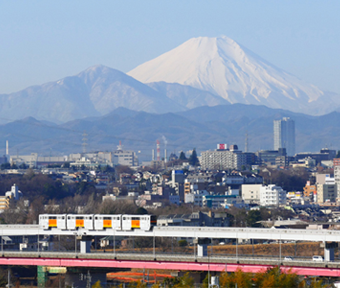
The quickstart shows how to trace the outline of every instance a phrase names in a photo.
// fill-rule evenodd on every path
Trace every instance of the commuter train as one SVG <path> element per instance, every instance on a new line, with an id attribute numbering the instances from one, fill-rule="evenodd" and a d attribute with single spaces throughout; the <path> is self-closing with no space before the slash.
<path id="1" fill-rule="evenodd" d="M 52 228 L 55 228 L 63 230 L 76 230 L 80 228 L 91 230 L 101 230 L 110 229 L 126 231 L 136 229 L 147 231 L 151 230 L 153 226 L 156 226 L 157 220 L 155 215 L 128 215 L 122 214 L 114 215 L 92 214 L 40 214 L 39 217 L 39 226 L 41 229 L 48 230 Z"/>

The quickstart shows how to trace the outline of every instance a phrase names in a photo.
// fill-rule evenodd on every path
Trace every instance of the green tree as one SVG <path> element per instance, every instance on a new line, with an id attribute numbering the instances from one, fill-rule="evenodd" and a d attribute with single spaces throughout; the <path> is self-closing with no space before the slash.
<path id="1" fill-rule="evenodd" d="M 70 162 L 66 162 L 61 166 L 64 168 L 70 168 Z"/>
<path id="2" fill-rule="evenodd" d="M 180 160 L 187 160 L 187 159 L 184 152 L 182 150 L 179 157 Z"/>
<path id="3" fill-rule="evenodd" d="M 137 214 L 142 215 L 147 215 L 148 213 L 148 212 L 145 208 L 141 207 L 139 207 L 136 211 Z"/>
<path id="4" fill-rule="evenodd" d="M 247 225 L 247 226 L 252 227 L 259 227 L 261 226 L 259 222 L 258 224 L 257 222 L 262 220 L 261 213 L 259 210 L 250 210 L 247 215 L 246 221 Z"/>
<path id="5" fill-rule="evenodd" d="M 179 283 L 174 285 L 173 287 L 178 288 L 187 288 L 194 287 L 194 280 L 191 276 L 190 278 L 190 274 L 188 272 L 183 275 L 183 276 L 179 278 Z"/>
<path id="6" fill-rule="evenodd" d="M 1 170 L 10 169 L 11 167 L 10 163 L 5 163 L 1 164 Z"/>
<path id="7" fill-rule="evenodd" d="M 24 163 L 23 163 L 19 165 L 19 168 L 22 169 L 27 169 L 28 167 L 29 166 Z"/>
<path id="8" fill-rule="evenodd" d="M 195 148 L 194 148 L 190 157 L 189 158 L 189 164 L 193 166 L 198 166 L 199 164 L 199 162 Z"/>
<path id="9" fill-rule="evenodd" d="M 187 244 L 187 240 L 183 239 L 178 241 L 178 245 L 181 247 L 183 247 L 187 246 L 188 242 Z"/>

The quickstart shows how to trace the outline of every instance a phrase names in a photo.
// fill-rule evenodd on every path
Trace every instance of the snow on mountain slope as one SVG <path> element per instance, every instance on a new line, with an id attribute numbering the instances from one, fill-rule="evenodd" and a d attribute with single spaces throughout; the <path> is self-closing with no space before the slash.
<path id="1" fill-rule="evenodd" d="M 324 109 L 318 105 L 308 105 L 319 99 L 324 98 L 326 94 L 317 87 L 307 83 L 267 62 L 259 56 L 226 36 L 217 38 L 201 37 L 191 39 L 170 51 L 131 70 L 127 74 L 144 83 L 164 81 L 170 83 L 177 83 L 205 90 L 222 97 L 232 103 L 261 104 L 274 108 L 280 108 L 314 114 L 326 113 L 329 108 Z M 338 107 L 340 103 L 334 103 Z"/>
<path id="2" fill-rule="evenodd" d="M 173 100 L 177 103 L 189 109 L 190 109 L 202 106 L 213 106 L 230 104 L 228 101 L 222 98 L 207 91 L 195 88 L 191 86 L 178 84 L 178 83 L 155 82 L 146 84 L 155 90 L 165 95 L 169 98 Z"/>
<path id="3" fill-rule="evenodd" d="M 9 121 L 31 116 L 37 119 L 50 121 L 58 123 L 81 118 L 104 115 L 119 107 L 123 107 L 138 111 L 143 111 L 160 114 L 160 113 L 184 111 L 186 108 L 169 98 L 165 95 L 136 80 L 120 71 L 101 65 L 97 65 L 87 69 L 77 75 L 66 77 L 57 81 L 51 82 L 38 86 L 29 87 L 21 91 L 9 94 L 4 94 L 0 95 L 0 113 L 2 116 L 0 123 L 5 123 Z"/>
<path id="4" fill-rule="evenodd" d="M 137 111 L 145 111 L 158 114 L 162 113 L 182 111 L 186 109 L 164 95 L 118 70 L 101 65 L 97 65 L 89 68 L 77 75 L 88 88 L 89 92 L 89 96 L 97 111 L 99 111 L 102 115 L 110 112 L 119 107 L 123 107 Z"/>

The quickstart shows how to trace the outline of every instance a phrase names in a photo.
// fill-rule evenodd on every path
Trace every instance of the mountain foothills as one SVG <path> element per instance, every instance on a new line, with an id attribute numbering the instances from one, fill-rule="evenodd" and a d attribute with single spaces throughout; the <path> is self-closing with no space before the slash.
<path id="1" fill-rule="evenodd" d="M 340 106 L 340 96 L 333 93 L 322 91 L 317 87 L 307 83 L 271 64 L 248 49 L 226 36 L 214 38 L 204 37 L 192 38 L 174 49 L 131 70 L 127 74 L 144 83 L 160 82 L 175 83 L 191 86 L 198 89 L 208 91 L 225 99 L 232 103 L 239 103 L 261 105 L 265 105 L 272 108 L 280 108 L 298 112 L 302 112 L 313 115 L 320 115 L 331 111 Z"/>
<path id="2" fill-rule="evenodd" d="M 178 84 L 156 83 L 147 85 L 140 82 L 120 71 L 102 65 L 98 65 L 89 68 L 77 75 L 64 78 L 58 81 L 47 83 L 40 86 L 33 86 L 18 92 L 10 94 L 4 94 L 0 95 L 0 112 L 2 116 L 0 120 L 2 123 L 26 117 L 33 117 L 40 120 L 44 120 L 59 123 L 81 118 L 104 115 L 119 107 L 122 107 L 138 111 L 145 111 L 151 113 L 160 113 L 184 111 L 188 109 L 204 105 L 210 106 L 229 103 L 229 102 L 209 92 Z"/>
<path id="3" fill-rule="evenodd" d="M 102 116 L 119 107 L 123 107 L 132 110 L 160 114 L 170 112 L 176 113 L 203 106 L 213 106 L 239 103 L 261 105 L 314 115 L 320 115 L 336 110 L 340 105 L 340 99 L 339 95 L 321 90 L 276 67 L 231 39 L 224 37 L 213 38 L 203 37 L 198 37 L 189 40 L 172 50 L 135 68 L 127 74 L 105 66 L 99 65 L 91 67 L 78 74 L 38 86 L 29 87 L 21 91 L 9 94 L 0 94 L 0 124 L 29 117 L 57 123 L 62 123 L 81 118 Z"/>
<path id="4" fill-rule="evenodd" d="M 272 109 L 264 106 L 239 104 L 230 104 L 211 107 L 199 107 L 182 112 L 158 114 L 129 110 L 125 108 L 119 108 L 103 116 L 74 120 L 58 125 L 39 121 L 31 117 L 5 124 L 0 125 L 0 143 L 5 143 L 5 139 L 9 141 L 11 149 L 21 154 L 36 152 L 46 155 L 55 154 L 61 155 L 81 151 L 84 130 L 86 130 L 88 141 L 88 151 L 102 151 L 115 149 L 120 139 L 126 149 L 140 150 L 139 158 L 151 160 L 151 149 L 155 148 L 155 140 L 160 139 L 163 149 L 164 145 L 162 138 L 166 137 L 168 153 L 174 150 L 182 149 L 186 151 L 195 147 L 198 152 L 216 148 L 216 143 L 238 144 L 240 149 L 244 149 L 245 134 L 248 133 L 250 151 L 273 148 L 273 120 L 288 116 L 295 120 L 296 126 L 296 144 L 297 151 L 318 151 L 322 147 L 330 147 L 340 141 L 340 113 L 335 112 L 322 116 L 312 116 L 279 109 Z"/>

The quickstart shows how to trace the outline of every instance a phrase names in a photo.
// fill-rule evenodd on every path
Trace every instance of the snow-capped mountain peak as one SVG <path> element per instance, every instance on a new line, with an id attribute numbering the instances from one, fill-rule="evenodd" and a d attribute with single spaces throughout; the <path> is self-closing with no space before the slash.
<path id="1" fill-rule="evenodd" d="M 232 103 L 261 104 L 274 108 L 281 108 L 296 111 L 319 114 L 324 113 L 326 109 L 320 109 L 319 104 L 315 108 L 319 111 L 307 111 L 306 106 L 324 96 L 325 93 L 315 86 L 307 83 L 288 73 L 276 67 L 230 38 L 223 36 L 214 38 L 208 37 L 200 37 L 190 39 L 179 46 L 139 66 L 127 73 L 127 74 L 144 83 L 164 81 L 170 83 L 177 83 L 208 91 L 225 99 Z"/>

